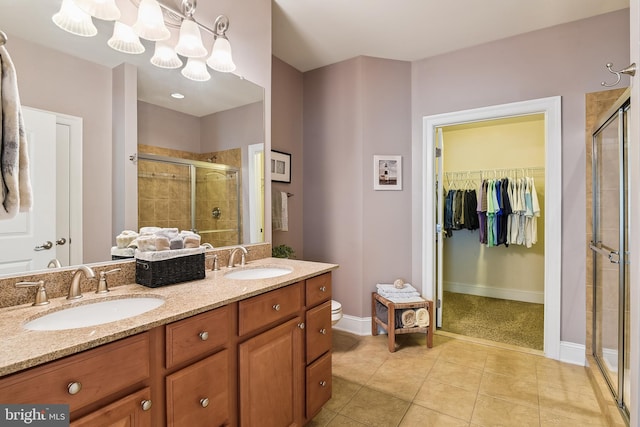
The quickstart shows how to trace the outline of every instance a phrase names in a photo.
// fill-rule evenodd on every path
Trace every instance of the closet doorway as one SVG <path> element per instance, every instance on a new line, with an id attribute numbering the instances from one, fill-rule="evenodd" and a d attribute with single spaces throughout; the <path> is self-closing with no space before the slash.
<path id="1" fill-rule="evenodd" d="M 436 301 L 438 328 L 442 326 L 448 315 L 455 316 L 456 305 L 452 304 L 447 312 L 447 295 L 453 303 L 460 296 L 489 297 L 544 305 L 544 354 L 558 360 L 560 344 L 560 285 L 561 212 L 560 186 L 545 186 L 545 182 L 561 182 L 560 97 L 554 97 L 426 117 L 424 119 L 424 179 L 423 294 Z M 455 229 L 445 221 L 446 190 L 459 190 L 474 189 L 484 180 L 496 180 L 500 177 L 523 183 L 532 178 L 540 197 L 540 227 L 538 231 L 538 241 L 512 245 L 480 244 L 479 231 Z M 538 143 L 527 143 L 525 137 L 490 138 L 489 142 L 482 136 L 475 145 L 462 135 L 508 128 L 522 125 L 539 129 Z M 488 314 L 483 322 L 500 321 L 505 312 Z M 463 310 L 474 306 L 467 298 Z"/>

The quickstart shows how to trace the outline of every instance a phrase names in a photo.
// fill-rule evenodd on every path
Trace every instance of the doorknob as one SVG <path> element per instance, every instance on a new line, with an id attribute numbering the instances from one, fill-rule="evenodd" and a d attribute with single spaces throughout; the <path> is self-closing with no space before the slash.
<path id="1" fill-rule="evenodd" d="M 56 241 L 56 245 L 64 245 L 66 243 L 66 239 L 63 237 L 57 240 Z"/>
<path id="2" fill-rule="evenodd" d="M 53 243 L 50 241 L 46 241 L 46 242 L 39 246 L 37 246 L 33 249 L 36 251 L 48 250 L 52 248 L 53 247 Z"/>

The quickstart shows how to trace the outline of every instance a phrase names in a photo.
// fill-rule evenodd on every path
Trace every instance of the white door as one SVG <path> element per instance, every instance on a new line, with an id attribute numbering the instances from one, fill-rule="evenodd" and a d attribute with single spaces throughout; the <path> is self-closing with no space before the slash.
<path id="1" fill-rule="evenodd" d="M 249 195 L 250 219 L 249 223 L 250 237 L 250 243 L 264 242 L 264 148 L 264 144 L 253 144 L 248 147 L 249 155 L 249 180 L 250 184 Z"/>
<path id="2" fill-rule="evenodd" d="M 436 197 L 437 203 L 435 203 L 437 209 L 436 216 L 437 222 L 435 235 L 437 244 L 436 255 L 436 290 L 437 298 L 435 302 L 436 310 L 436 327 L 442 327 L 443 301 L 443 249 L 444 227 L 444 201 L 443 172 L 443 159 L 444 155 L 443 144 L 443 131 L 441 127 L 436 128 L 437 134 L 435 140 L 436 144 L 435 151 L 435 162 L 434 169 L 436 176 Z"/>
<path id="3" fill-rule="evenodd" d="M 71 193 L 70 188 L 70 155 L 71 129 L 69 125 L 58 123 L 56 125 L 56 196 L 56 222 L 55 241 L 57 257 L 62 266 L 72 265 L 70 257 L 70 238 L 71 234 L 70 227 L 70 197 Z"/>
<path id="4" fill-rule="evenodd" d="M 10 220 L 0 221 L 0 274 L 12 274 L 26 271 L 44 269 L 50 260 L 56 257 L 55 233 L 56 217 L 56 115 L 23 107 L 23 114 L 29 151 L 31 178 L 33 193 L 33 209 L 29 212 L 19 213 L 16 217 Z"/>

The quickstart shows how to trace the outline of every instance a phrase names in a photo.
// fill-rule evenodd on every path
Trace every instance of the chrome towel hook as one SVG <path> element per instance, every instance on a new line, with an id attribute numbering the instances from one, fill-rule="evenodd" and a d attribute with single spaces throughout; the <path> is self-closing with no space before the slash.
<path id="1" fill-rule="evenodd" d="M 621 74 L 626 74 L 632 76 L 634 76 L 636 72 L 636 64 L 634 63 L 623 69 L 615 72 L 612 68 L 613 64 L 607 62 L 606 67 L 611 73 L 616 75 L 617 79 L 614 83 L 608 85 L 605 81 L 601 82 L 601 85 L 605 87 L 611 87 L 615 86 L 620 82 L 621 78 Z"/>

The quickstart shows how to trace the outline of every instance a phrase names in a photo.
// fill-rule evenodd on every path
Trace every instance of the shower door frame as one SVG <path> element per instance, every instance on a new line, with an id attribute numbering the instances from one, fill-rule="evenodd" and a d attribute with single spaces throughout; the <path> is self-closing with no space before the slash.
<path id="1" fill-rule="evenodd" d="M 628 189 L 629 183 L 628 156 L 625 150 L 627 139 L 628 119 L 626 114 L 630 108 L 630 98 L 627 92 L 610 108 L 596 128 L 592 135 L 592 231 L 594 239 L 589 244 L 592 254 L 593 305 L 592 328 L 593 333 L 592 346 L 592 354 L 618 406 L 624 415 L 629 419 L 629 409 L 626 402 L 624 390 L 625 386 L 625 365 L 626 361 L 625 352 L 629 344 L 625 341 L 627 268 L 629 256 L 628 247 L 628 234 L 629 208 Z M 618 130 L 619 196 L 619 222 L 618 249 L 609 248 L 602 245 L 601 241 L 596 241 L 596 234 L 599 230 L 599 218 L 598 209 L 600 193 L 598 175 L 597 136 L 617 119 Z M 597 332 L 598 318 L 597 314 L 598 296 L 598 288 L 596 284 L 598 277 L 598 256 L 607 256 L 611 263 L 618 264 L 618 295 L 617 388 L 607 374 L 606 362 L 598 356 L 598 341 L 595 337 Z"/>
<path id="2" fill-rule="evenodd" d="M 241 178 L 239 169 L 232 166 L 216 163 L 211 163 L 197 160 L 185 159 L 171 157 L 145 153 L 138 153 L 138 159 L 162 162 L 167 163 L 186 165 L 190 167 L 190 173 L 191 193 L 190 197 L 191 231 L 197 232 L 196 227 L 196 175 L 195 171 L 196 167 L 204 168 L 213 170 L 229 172 L 235 172 L 238 176 L 236 183 L 236 192 L 238 195 L 238 204 L 237 208 L 238 216 L 236 222 L 238 230 L 238 244 L 242 243 L 242 233 L 241 210 L 240 180 Z"/>

